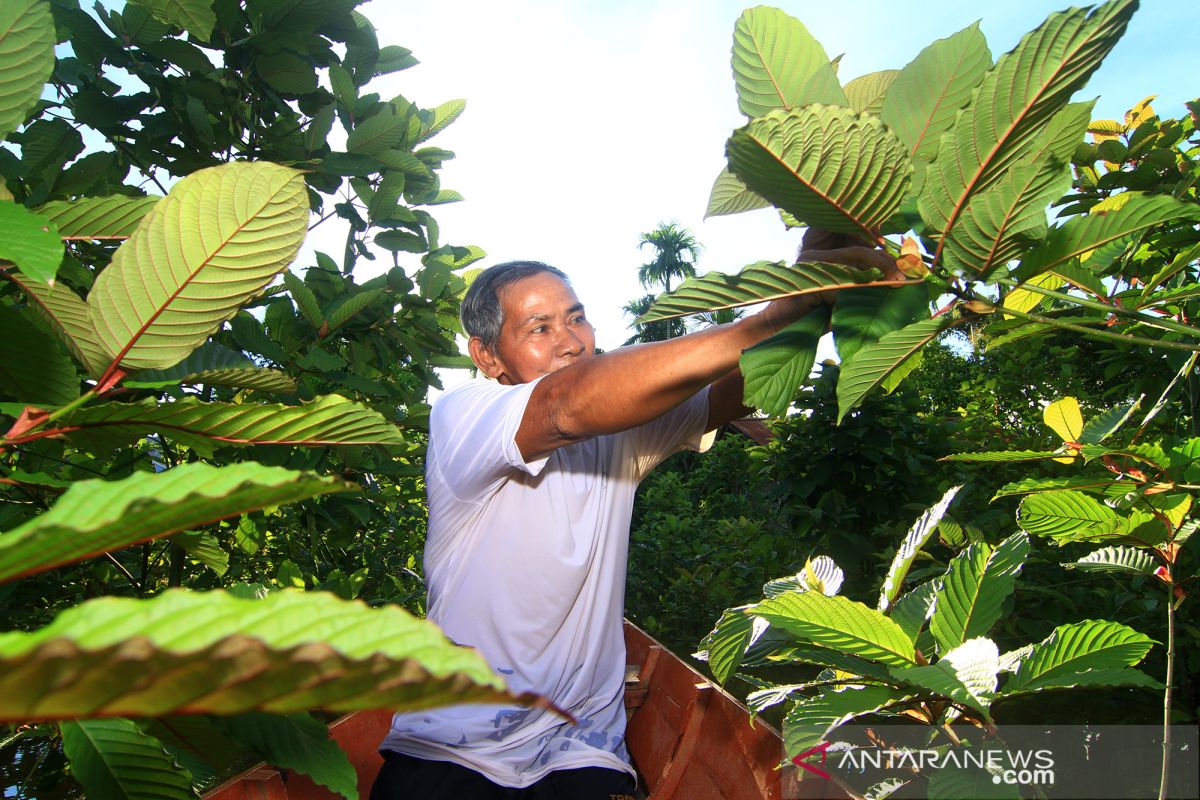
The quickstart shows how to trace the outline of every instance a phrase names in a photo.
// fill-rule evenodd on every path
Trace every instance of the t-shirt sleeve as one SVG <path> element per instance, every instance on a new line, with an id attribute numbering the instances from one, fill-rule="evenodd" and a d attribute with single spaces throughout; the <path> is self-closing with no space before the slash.
<path id="1" fill-rule="evenodd" d="M 515 470 L 537 476 L 548 461 L 548 454 L 527 462 L 522 456 L 515 438 L 531 394 L 540 379 L 511 387 L 480 379 L 459 387 L 441 397 L 433 406 L 430 424 L 430 457 L 446 487 L 458 500 L 471 501 L 479 499 L 504 477 Z"/>
<path id="2" fill-rule="evenodd" d="M 636 476 L 639 481 L 652 469 L 675 452 L 686 449 L 705 451 L 711 443 L 705 436 L 709 408 L 708 399 L 709 387 L 705 387 L 687 400 L 659 417 L 627 432 L 628 442 L 636 462 Z"/>

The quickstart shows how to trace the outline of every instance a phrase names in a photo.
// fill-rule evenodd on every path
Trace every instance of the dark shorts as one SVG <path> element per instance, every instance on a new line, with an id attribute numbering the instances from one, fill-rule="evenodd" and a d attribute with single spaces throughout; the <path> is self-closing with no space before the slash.
<path id="1" fill-rule="evenodd" d="M 632 800 L 635 796 L 635 781 L 629 774 L 622 771 L 599 767 L 589 767 L 553 771 L 531 786 L 519 790 L 494 783 L 479 773 L 457 764 L 440 761 L 429 761 L 384 750 L 385 762 L 372 788 L 370 800 L 442 800 L 587 800 Z"/>

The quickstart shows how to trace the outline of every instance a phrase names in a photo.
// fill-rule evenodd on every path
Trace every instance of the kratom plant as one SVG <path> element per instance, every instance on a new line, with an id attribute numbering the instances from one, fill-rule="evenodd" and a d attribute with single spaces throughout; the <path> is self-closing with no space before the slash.
<path id="1" fill-rule="evenodd" d="M 1199 213 L 1195 188 L 1195 119 L 1161 124 L 1145 105 L 1123 124 L 1091 120 L 1092 102 L 1069 102 L 1118 42 L 1137 7 L 1137 0 L 1112 0 L 1097 7 L 1056 12 L 995 63 L 977 24 L 931 44 L 901 69 L 872 73 L 841 84 L 834 65 L 800 22 L 771 7 L 744 11 L 734 29 L 733 70 L 740 109 L 750 120 L 727 140 L 728 165 L 712 187 L 709 216 L 776 206 L 788 226 L 812 225 L 885 247 L 895 255 L 910 284 L 891 289 L 873 285 L 882 277 L 828 264 L 757 261 L 733 276 L 711 273 L 692 279 L 657 302 L 640 323 L 834 288 L 842 288 L 831 319 L 820 309 L 743 355 L 747 403 L 781 415 L 811 370 L 817 338 L 831 324 L 842 367 L 838 389 L 839 419 L 850 413 L 870 390 L 894 388 L 918 364 L 924 346 L 952 328 L 982 322 L 988 314 L 1013 320 L 1023 336 L 1063 329 L 1125 345 L 1200 352 L 1200 334 L 1179 308 L 1179 277 L 1195 259 Z M 1162 271 L 1140 271 L 1133 255 L 1151 234 L 1171 237 L 1176 255 Z M 1051 227 L 1046 212 L 1075 186 L 1076 191 Z M 1088 130 L 1108 140 L 1085 146 Z M 1072 158 L 1084 165 L 1073 183 Z"/>
<path id="2" fill-rule="evenodd" d="M 872 606 L 838 594 L 844 575 L 826 555 L 811 559 L 798 574 L 766 583 L 762 601 L 727 611 L 701 645 L 715 679 L 725 682 L 742 668 L 804 664 L 823 668 L 815 679 L 796 684 L 765 684 L 756 676 L 743 676 L 763 687 L 749 695 L 748 702 L 756 712 L 782 702 L 790 702 L 783 725 L 788 758 L 800 757 L 840 726 L 869 715 L 916 720 L 945 732 L 943 744 L 957 742 L 950 723 L 970 723 L 992 729 L 997 705 L 1033 694 L 1081 688 L 1123 686 L 1162 688 L 1159 682 L 1135 668 L 1155 644 L 1150 638 L 1117 621 L 1090 619 L 1059 625 L 1044 640 L 1002 653 L 989 633 L 1000 619 L 1031 549 L 1028 534 L 1019 531 L 994 546 L 977 541 L 952 558 L 943 573 L 908 588 L 905 584 L 915 559 L 927 545 L 960 487 L 954 487 L 916 521 L 898 548 Z M 940 771 L 930 779 L 930 796 L 937 794 L 937 782 L 954 779 Z"/>
<path id="3" fill-rule="evenodd" d="M 433 366 L 462 363 L 453 339 L 462 269 L 483 251 L 444 245 L 427 206 L 458 198 L 438 184 L 437 170 L 454 154 L 425 144 L 462 112 L 462 100 L 431 109 L 365 92 L 370 81 L 417 63 L 406 48 L 379 46 L 372 25 L 347 2 L 163 2 L 139 0 L 84 12 L 75 0 L 7 0 L 0 5 L 0 471 L 0 752 L 24 787 L 55 788 L 64 773 L 61 752 L 89 797 L 190 798 L 249 756 L 302 772 L 349 799 L 357 797 L 355 771 L 308 709 L 419 708 L 448 703 L 515 700 L 483 659 L 398 607 L 368 608 L 356 596 L 383 603 L 403 588 L 387 584 L 413 565 L 414 553 L 383 546 L 366 553 L 370 535 L 406 543 L 404 526 L 424 515 L 418 474 Z M 336 215 L 349 225 L 341 263 L 319 252 L 303 276 L 289 271 L 309 230 Z M 393 254 L 376 278 L 356 282 L 355 267 L 379 249 Z"/>

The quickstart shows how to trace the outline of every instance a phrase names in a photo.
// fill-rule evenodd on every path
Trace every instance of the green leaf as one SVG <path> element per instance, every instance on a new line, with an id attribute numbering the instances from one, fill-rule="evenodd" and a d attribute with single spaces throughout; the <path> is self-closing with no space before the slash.
<path id="1" fill-rule="evenodd" d="M 406 69 L 419 63 L 417 59 L 413 57 L 411 51 L 405 48 L 393 45 L 389 45 L 380 49 L 375 71 L 376 76 L 388 74 Z"/>
<path id="2" fill-rule="evenodd" d="M 0 72 L 4 77 L 0 90 L 0 139 L 21 126 L 40 99 L 43 86 L 49 80 L 55 64 L 54 48 L 56 39 L 55 24 L 49 3 L 44 0 L 6 0 L 0 7 Z"/>
<path id="3" fill-rule="evenodd" d="M 880 113 L 882 120 L 901 140 L 914 161 L 928 162 L 934 158 L 942 134 L 953 124 L 958 110 L 968 104 L 973 89 L 992 65 L 991 54 L 977 22 L 947 38 L 938 40 L 927 47 L 897 75 L 887 92 Z"/>
<path id="4" fill-rule="evenodd" d="M 726 145 L 730 169 L 749 189 L 806 224 L 832 231 L 864 235 L 873 242 L 882 226 L 898 212 L 911 182 L 912 167 L 902 143 L 877 118 L 834 106 L 814 105 L 788 112 L 771 112 L 735 132 Z"/>
<path id="5" fill-rule="evenodd" d="M 864 347 L 855 353 L 854 357 L 842 365 L 837 386 L 838 404 L 838 424 L 874 388 L 880 385 L 894 372 L 903 367 L 904 363 L 915 355 L 928 343 L 954 324 L 945 316 L 917 322 L 886 334 L 875 343 Z"/>
<path id="6" fill-rule="evenodd" d="M 316 783 L 349 800 L 359 800 L 357 787 L 358 776 L 346 753 L 330 737 L 328 727 L 308 714 L 300 713 L 283 716 L 260 713 L 250 713 L 227 719 L 218 717 L 213 720 L 216 727 L 262 756 L 267 763 L 280 768 L 292 770 L 308 776 Z"/>
<path id="7" fill-rule="evenodd" d="M 889 615 L 914 643 L 932 613 L 940 581 L 930 579 L 899 598 L 892 607 Z"/>
<path id="8" fill-rule="evenodd" d="M 0 304 L 0 342 L 4 343 L 4 357 L 0 359 L 0 393 L 20 401 L 46 408 L 64 405 L 80 396 L 80 383 L 75 364 L 59 343 L 13 308 Z"/>
<path id="9" fill-rule="evenodd" d="M 992 640 L 985 638 L 973 638 L 945 653 L 935 664 L 893 669 L 892 672 L 896 679 L 953 700 L 962 705 L 976 709 L 984 715 L 985 719 L 990 718 L 989 708 L 997 687 L 1000 665 L 998 648 Z"/>
<path id="10" fill-rule="evenodd" d="M 839 357 L 844 361 L 850 360 L 864 346 L 875 344 L 885 335 L 929 316 L 926 287 L 922 284 L 895 288 L 874 287 L 845 289 L 838 293 L 832 321 L 834 341 Z"/>
<path id="11" fill-rule="evenodd" d="M 1123 538 L 1129 531 L 1129 522 L 1099 500 L 1075 490 L 1064 490 L 1030 495 L 1023 500 L 1018 509 L 1017 521 L 1022 529 L 1034 535 L 1048 537 L 1060 544 L 1076 541 L 1102 541 L 1106 539 Z"/>
<path id="12" fill-rule="evenodd" d="M 183 531 L 172 536 L 171 541 L 177 544 L 193 558 L 206 566 L 219 576 L 223 576 L 227 572 L 229 564 L 229 553 L 221 548 L 215 536 L 211 533 L 190 531 Z"/>
<path id="13" fill-rule="evenodd" d="M 362 121 L 349 132 L 346 147 L 349 153 L 374 156 L 384 152 L 400 144 L 407 128 L 407 121 L 389 112 L 381 112 Z"/>
<path id="14" fill-rule="evenodd" d="M 890 687 L 866 686 L 839 689 L 822 688 L 817 696 L 797 702 L 783 719 L 783 730 L 786 755 L 790 758 L 797 758 L 823 741 L 832 730 L 856 717 L 875 712 L 908 699 L 908 695 Z"/>
<path id="15" fill-rule="evenodd" d="M 990 451 L 986 452 L 953 454 L 940 459 L 946 461 L 994 463 L 1003 462 L 1017 462 L 1052 459 L 1062 456 L 1058 451 Z"/>
<path id="16" fill-rule="evenodd" d="M 61 723 L 64 752 L 71 766 L 71 772 L 85 788 L 88 796 L 108 800 L 189 800 L 194 797 L 188 772 L 178 767 L 157 739 L 141 731 L 134 722 L 124 719 L 96 719 Z"/>
<path id="17" fill-rule="evenodd" d="M 761 408 L 768 416 L 783 416 L 799 388 L 809 377 L 815 361 L 817 345 L 827 326 L 831 314 L 829 307 L 823 306 L 813 310 L 770 338 L 744 351 L 739 360 L 740 371 L 744 377 L 744 404 Z"/>
<path id="18" fill-rule="evenodd" d="M 210 341 L 200 346 L 181 362 L 164 370 L 146 370 L 138 371 L 122 382 L 123 386 L 134 388 L 159 388 L 176 385 L 194 385 L 227 386 L 287 393 L 295 393 L 297 387 L 294 380 L 284 373 L 276 370 L 256 368 L 244 355 Z"/>
<path id="19" fill-rule="evenodd" d="M 1058 626 L 1046 639 L 1034 646 L 1029 656 L 1022 660 L 1014 674 L 1005 685 L 1004 693 L 1035 691 L 1041 689 L 1070 686 L 1079 677 L 1075 674 L 1091 670 L 1106 670 L 1130 667 L 1140 662 L 1153 646 L 1155 641 L 1123 624 L 1106 620 L 1086 620 Z"/>
<path id="20" fill-rule="evenodd" d="M 284 282 L 289 292 L 307 321 L 316 329 L 320 329 L 325 322 L 316 296 L 303 280 L 290 271 L 284 271 L 283 276 Z"/>
<path id="21" fill-rule="evenodd" d="M 0 228 L 6 233 L 0 240 L 0 262 L 8 261 L 20 268 L 28 277 L 51 286 L 63 257 L 64 248 L 58 232 L 52 223 L 43 216 L 33 213 L 20 204 L 0 200 Z"/>
<path id="22" fill-rule="evenodd" d="M 247 462 L 217 468 L 196 461 L 157 473 L 139 472 L 118 481 L 90 480 L 76 482 L 48 511 L 0 536 L 0 582 L 20 577 L 253 510 L 359 487 L 332 478 Z"/>
<path id="23" fill-rule="evenodd" d="M 1166 222 L 1184 222 L 1200 220 L 1200 209 L 1195 204 L 1177 200 L 1168 195 L 1149 195 L 1133 192 L 1127 192 L 1119 196 L 1124 199 L 1120 208 L 1071 218 L 1061 226 L 1053 229 L 1044 244 L 1023 260 L 1014 274 L 1015 279 L 1023 281 L 1055 267 L 1069 262 L 1102 245 Z"/>
<path id="24" fill-rule="evenodd" d="M 292 261 L 307 233 L 308 199 L 302 172 L 265 162 L 235 163 L 199 170 L 179 181 L 116 252 L 110 265 L 100 274 L 88 299 L 98 339 L 115 361 L 127 369 L 158 369 L 172 366 L 190 354 Z M 205 235 L 194 235 L 198 225 Z"/>
<path id="25" fill-rule="evenodd" d="M 1030 544 L 1026 534 L 1019 533 L 1007 538 L 994 548 L 982 542 L 974 543 L 952 560 L 939 589 L 930 628 L 941 652 L 945 653 L 972 639 L 985 635 L 1001 616 L 1003 601 L 1012 593 L 1016 578 L 1029 554 Z"/>
<path id="26" fill-rule="evenodd" d="M 1063 566 L 1089 572 L 1119 572 L 1123 573 L 1149 575 L 1154 573 L 1158 564 L 1150 554 L 1138 548 L 1127 546 L 1111 546 L 1099 549 L 1073 562 L 1064 563 Z"/>
<path id="27" fill-rule="evenodd" d="M 883 106 L 885 96 L 900 72 L 899 70 L 882 70 L 857 77 L 845 84 L 844 89 L 850 108 L 857 112 L 879 116 Z"/>
<path id="28" fill-rule="evenodd" d="M 754 620 L 747 611 L 754 606 L 726 609 L 717 623 L 716 627 L 702 640 L 701 647 L 707 651 L 707 658 L 711 672 L 718 683 L 725 684 L 736 672 L 751 640 L 754 627 Z"/>
<path id="29" fill-rule="evenodd" d="M 466 99 L 456 99 L 441 104 L 430 112 L 428 124 L 423 126 L 422 131 L 415 143 L 424 142 L 442 131 L 457 119 L 466 108 Z"/>
<path id="30" fill-rule="evenodd" d="M 837 594 L 844 580 L 844 573 L 832 558 L 825 556 L 807 559 L 803 568 L 796 574 L 768 581 L 763 587 L 764 597 L 771 598 L 788 591 L 817 591 L 830 596 Z"/>
<path id="31" fill-rule="evenodd" d="M 790 592 L 761 602 L 752 613 L 800 640 L 893 666 L 909 666 L 914 660 L 913 644 L 895 622 L 865 605 L 840 596 L 829 597 L 815 592 Z"/>
<path id="32" fill-rule="evenodd" d="M 276 53 L 261 53 L 254 59 L 255 69 L 260 77 L 268 86 L 285 95 L 300 95 L 315 92 L 319 86 L 317 73 L 313 64 L 296 54 L 284 51 Z"/>
<path id="33" fill-rule="evenodd" d="M 235 772 L 235 767 L 245 763 L 246 749 L 214 725 L 211 718 L 198 715 L 168 717 L 163 719 L 138 720 L 138 725 L 141 730 L 157 739 L 176 762 L 190 773 L 194 790 L 201 793 L 211 788 L 224 777 Z"/>
<path id="34" fill-rule="evenodd" d="M 103 197 L 87 197 L 69 201 L 55 201 L 40 207 L 37 211 L 54 225 L 62 239 L 127 239 L 137 227 L 141 220 L 162 198 L 155 196 L 129 197 L 123 194 Z"/>
<path id="35" fill-rule="evenodd" d="M 205 42 L 209 41 L 216 21 L 212 0 L 129 0 L 133 3 L 146 9 L 160 22 L 184 29 L 198 39 Z"/>
<path id="36" fill-rule="evenodd" d="M 945 492 L 941 499 L 922 514 L 911 527 L 894 556 L 883 583 L 877 605 L 878 610 L 886 613 L 899 595 L 912 563 L 918 553 L 926 544 L 947 511 L 948 507 L 962 487 L 953 486 Z"/>
<path id="37" fill-rule="evenodd" d="M 954 229 L 971 198 L 1000 179 L 1034 147 L 1039 134 L 1078 89 L 1082 87 L 1123 33 L 1126 25 L 1137 5 L 1137 0 L 1115 0 L 1093 9 L 1073 9 L 1053 14 L 1039 28 L 1026 35 L 1014 50 L 1003 55 L 977 86 L 971 103 L 944 133 L 934 162 L 930 165 L 919 201 L 920 214 L 930 230 L 948 234 Z"/>
<path id="38" fill-rule="evenodd" d="M 784 297 L 860 285 L 879 278 L 880 274 L 877 270 L 859 270 L 836 264 L 805 262 L 794 264 L 760 261 L 743 268 L 736 276 L 713 272 L 689 278 L 678 288 L 657 298 L 650 310 L 635 322 L 639 324 L 706 311 L 750 305 Z"/>
<path id="39" fill-rule="evenodd" d="M 150 599 L 100 597 L 64 611 L 37 632 L 0 632 L 0 722 L 120 715 L 149 716 L 207 713 L 225 715 L 253 711 L 288 713 L 319 707 L 338 712 L 384 707 L 405 711 L 469 702 L 548 705 L 534 695 L 513 695 L 477 651 L 451 644 L 433 623 L 418 619 L 394 604 L 372 609 L 360 601 L 344 601 L 327 592 L 276 591 L 261 599 L 241 599 L 227 593 L 169 590 Z"/>
<path id="40" fill-rule="evenodd" d="M 1100 477 L 1071 476 L 1045 479 L 1026 478 L 1006 484 L 995 493 L 992 500 L 1002 497 L 1068 489 L 1085 489 L 1102 490 L 1112 484 L 1112 479 Z"/>
<path id="41" fill-rule="evenodd" d="M 799 21 L 775 8 L 761 6 L 744 11 L 735 24 L 732 65 L 740 112 L 751 118 L 761 117 L 773 109 L 789 110 L 804 104 L 816 102 L 845 105 L 846 101 L 826 53 L 820 44 Z M 833 83 L 812 80 L 821 73 L 826 73 Z M 813 88 L 825 91 L 810 91 L 810 82 Z"/>
<path id="42" fill-rule="evenodd" d="M 387 292 L 381 289 L 369 289 L 347 297 L 340 302 L 326 309 L 326 313 L 330 332 L 338 329 L 373 303 L 387 296 Z"/>
<path id="43" fill-rule="evenodd" d="M 0 276 L 9 279 L 25 292 L 30 306 L 42 317 L 55 335 L 68 349 L 92 377 L 99 377 L 111 360 L 101 346 L 92 324 L 89 305 L 63 283 L 56 283 L 51 287 L 29 278 L 18 270 L 0 270 Z"/>
<path id="44" fill-rule="evenodd" d="M 770 207 L 771 204 L 747 188 L 737 176 L 730 172 L 727 168 L 723 168 L 713 185 L 704 218 L 715 216 L 740 213 L 747 211 Z"/>

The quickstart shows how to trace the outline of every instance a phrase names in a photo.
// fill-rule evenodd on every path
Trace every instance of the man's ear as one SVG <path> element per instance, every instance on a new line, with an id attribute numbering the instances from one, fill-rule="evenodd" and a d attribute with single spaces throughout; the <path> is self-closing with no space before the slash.
<path id="1" fill-rule="evenodd" d="M 505 371 L 493 348 L 487 346 L 479 336 L 472 336 L 468 343 L 468 351 L 472 360 L 481 372 L 493 379 L 497 379 Z"/>

